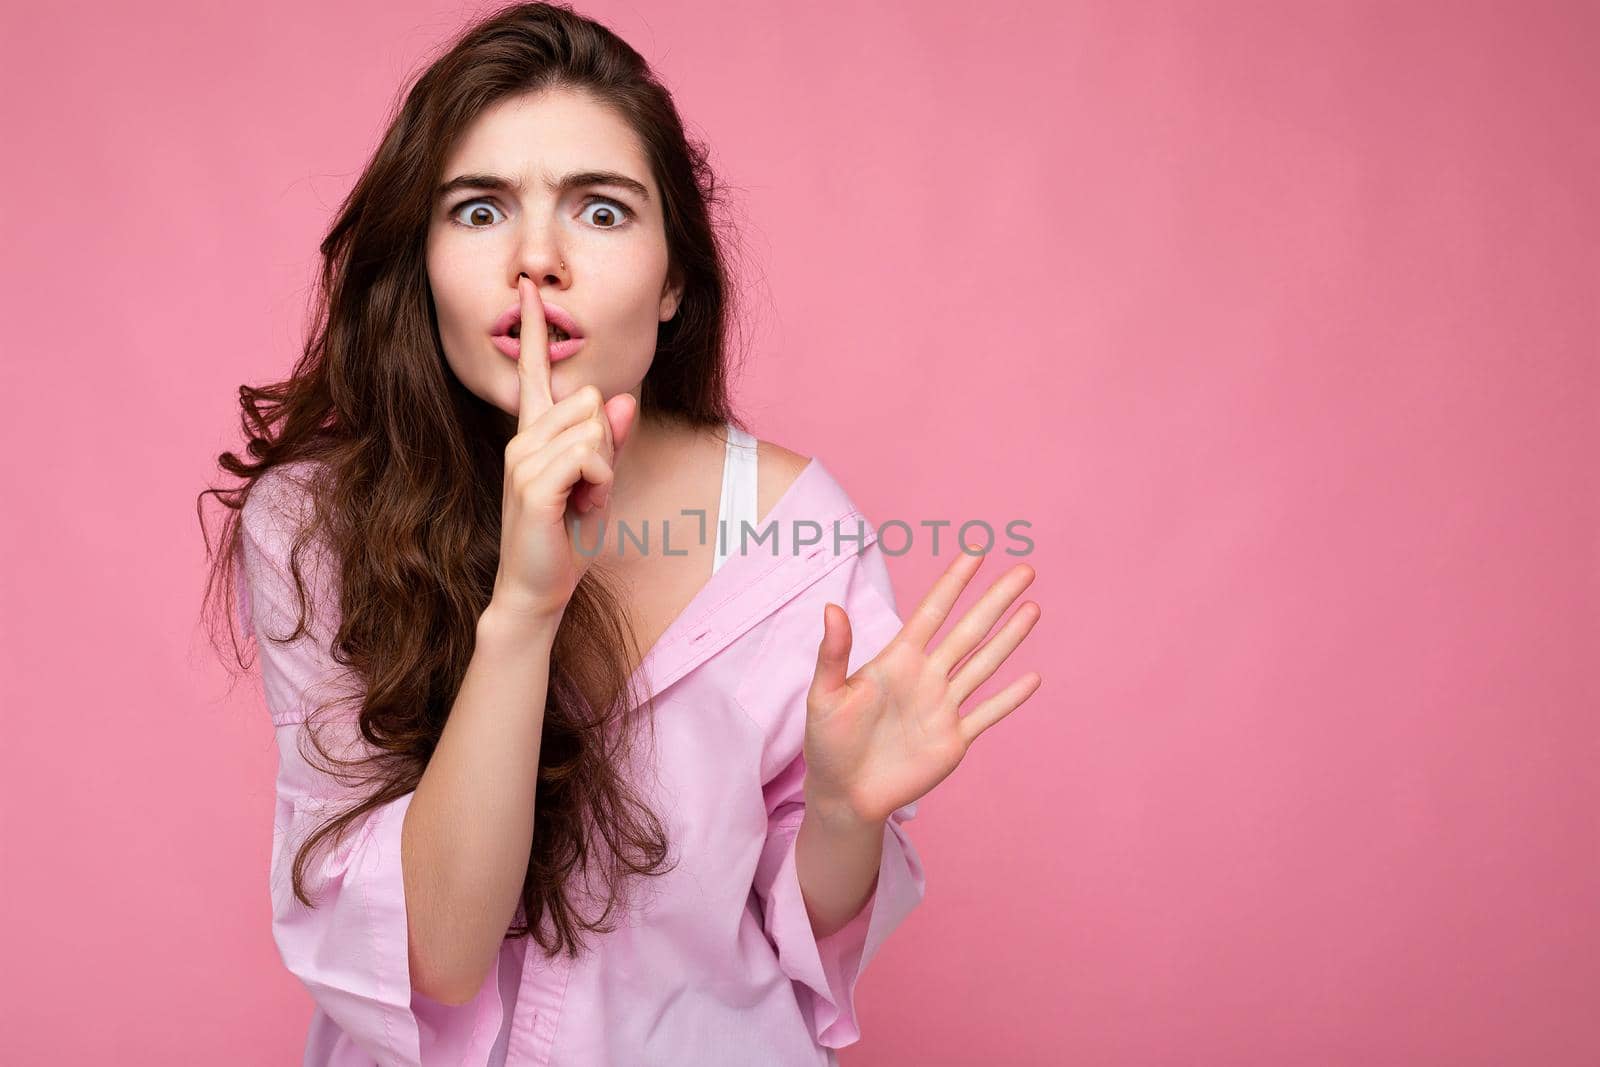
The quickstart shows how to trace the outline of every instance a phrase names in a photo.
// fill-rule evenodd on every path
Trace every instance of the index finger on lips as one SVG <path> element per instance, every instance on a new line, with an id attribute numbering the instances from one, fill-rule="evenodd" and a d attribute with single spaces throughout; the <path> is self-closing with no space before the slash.
<path id="1" fill-rule="evenodd" d="M 545 412 L 553 406 L 547 328 L 536 286 L 524 275 L 519 275 L 518 283 L 521 317 L 518 368 L 520 388 L 518 432 L 526 430 Z"/>

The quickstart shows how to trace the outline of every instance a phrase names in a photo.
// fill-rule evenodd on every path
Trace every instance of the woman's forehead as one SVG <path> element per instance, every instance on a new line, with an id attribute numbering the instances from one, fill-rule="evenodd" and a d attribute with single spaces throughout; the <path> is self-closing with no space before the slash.
<path id="1" fill-rule="evenodd" d="M 446 171 L 495 173 L 526 182 L 556 183 L 561 175 L 580 170 L 616 172 L 649 184 L 649 172 L 643 147 L 632 128 L 615 111 L 586 94 L 564 91 L 550 91 L 538 94 L 520 94 L 487 107 L 463 130 L 446 161 Z"/>

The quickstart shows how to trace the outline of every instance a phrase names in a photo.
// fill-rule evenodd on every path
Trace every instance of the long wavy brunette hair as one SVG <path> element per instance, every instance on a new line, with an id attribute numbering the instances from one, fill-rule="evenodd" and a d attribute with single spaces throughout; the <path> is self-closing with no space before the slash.
<path id="1" fill-rule="evenodd" d="M 324 238 L 308 339 L 289 379 L 239 392 L 249 460 L 224 451 L 217 462 L 244 485 L 204 490 L 196 504 L 205 533 L 203 498 L 213 494 L 227 506 L 220 553 L 212 552 L 205 594 L 212 618 L 233 620 L 245 501 L 265 472 L 287 464 L 315 472 L 300 498 L 312 505 L 295 520 L 290 562 L 300 615 L 289 641 L 314 632 L 300 558 L 307 546 L 324 555 L 338 601 L 328 654 L 360 682 L 351 694 L 365 757 L 347 761 L 328 751 L 317 720 L 341 701 L 324 702 L 308 716 L 300 747 L 310 762 L 339 779 L 368 787 L 355 803 L 309 833 L 293 861 L 293 893 L 309 907 L 304 881 L 314 850 L 335 843 L 370 812 L 416 789 L 472 657 L 477 620 L 489 601 L 498 564 L 504 449 L 516 431 L 516 418 L 477 398 L 456 379 L 444 357 L 425 267 L 425 237 L 449 147 L 482 110 L 511 95 L 555 89 L 584 91 L 625 119 L 642 144 L 661 194 L 671 275 L 684 286 L 677 314 L 659 327 L 655 357 L 641 388 L 641 406 L 691 426 L 740 425 L 727 402 L 728 331 L 737 325 L 727 258 L 736 246 L 711 211 L 723 203 L 704 145 L 687 137 L 671 96 L 638 52 L 605 27 L 559 4 L 527 3 L 502 8 L 466 30 L 417 79 Z M 591 566 L 565 609 L 553 649 L 538 769 L 535 824 L 519 914 L 507 937 L 533 936 L 548 956 L 582 951 L 582 930 L 607 932 L 612 911 L 624 902 L 626 876 L 665 874 L 668 845 L 661 823 L 622 773 L 636 718 L 651 719 L 635 702 L 627 666 L 640 651 L 624 616 L 624 598 Z M 598 866 L 605 912 L 591 921 L 570 896 Z"/>

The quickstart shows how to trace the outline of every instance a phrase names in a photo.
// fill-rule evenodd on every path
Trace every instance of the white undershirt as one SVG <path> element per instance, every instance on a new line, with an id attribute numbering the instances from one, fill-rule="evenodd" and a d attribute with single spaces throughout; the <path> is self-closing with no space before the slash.
<path id="1" fill-rule="evenodd" d="M 712 531 L 715 548 L 713 575 L 719 570 L 730 552 L 739 552 L 742 534 L 742 523 L 747 523 L 754 534 L 757 517 L 757 438 L 729 423 L 726 428 L 728 436 L 718 517 L 719 530 Z M 724 541 L 729 551 L 724 552 Z"/>

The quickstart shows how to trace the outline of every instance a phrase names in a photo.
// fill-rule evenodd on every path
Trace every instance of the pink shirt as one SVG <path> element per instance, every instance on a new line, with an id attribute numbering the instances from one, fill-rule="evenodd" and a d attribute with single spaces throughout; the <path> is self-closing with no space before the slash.
<path id="1" fill-rule="evenodd" d="M 831 600 L 848 610 L 853 636 L 850 672 L 877 653 L 901 628 L 886 563 L 873 528 L 820 461 L 813 459 L 759 525 L 742 554 L 736 529 L 727 529 L 729 556 L 646 655 L 637 672 L 641 693 L 654 696 L 659 786 L 645 791 L 665 828 L 677 867 L 646 882 L 641 909 L 576 961 L 547 959 L 524 939 L 506 943 L 475 999 L 457 1007 L 411 991 L 400 843 L 402 820 L 413 793 L 392 801 L 309 870 L 308 893 L 319 905 L 307 910 L 289 891 L 289 868 L 300 838 L 314 825 L 318 797 L 338 796 L 340 787 L 305 763 L 296 746 L 315 687 L 345 672 L 326 653 L 333 632 L 319 617 L 312 633 L 285 645 L 257 638 L 263 685 L 279 748 L 271 885 L 274 938 L 286 965 L 316 1002 L 303 1059 L 308 1066 L 505 1064 L 509 1067 L 791 1066 L 837 1064 L 835 1050 L 860 1040 L 853 993 L 865 966 L 926 893 L 922 864 L 902 824 L 916 815 L 916 802 L 896 811 L 886 824 L 877 885 L 862 911 L 844 928 L 819 941 L 812 931 L 796 871 L 795 840 L 803 814 L 805 700 L 823 630 L 823 604 Z M 298 617 L 287 565 L 293 482 L 276 469 L 258 483 L 245 506 L 241 609 L 248 633 L 287 635 Z M 315 594 L 328 582 L 308 550 L 303 571 Z M 672 517 L 673 541 L 697 523 Z M 616 552 L 615 535 L 608 529 L 604 552 Z M 659 523 L 652 523 L 652 550 L 659 551 Z"/>

